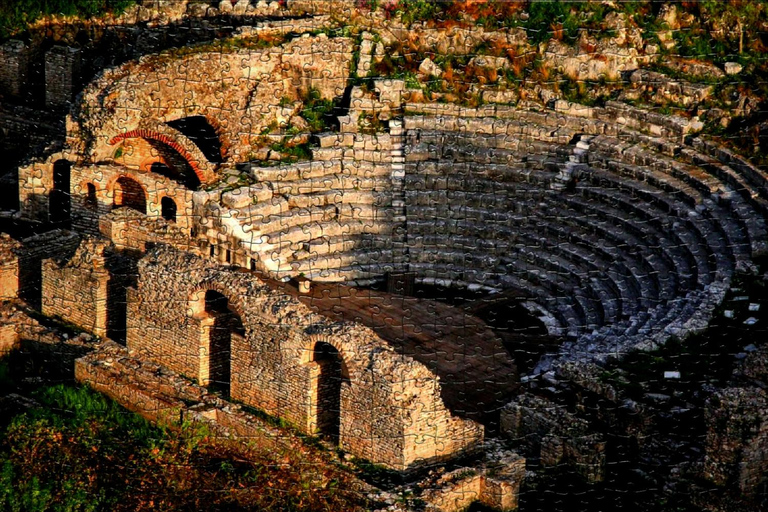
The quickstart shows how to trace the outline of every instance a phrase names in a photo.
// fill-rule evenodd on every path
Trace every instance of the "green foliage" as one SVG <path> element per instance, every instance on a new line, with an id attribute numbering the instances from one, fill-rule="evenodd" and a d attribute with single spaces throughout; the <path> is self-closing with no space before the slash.
<path id="1" fill-rule="evenodd" d="M 280 142 L 270 145 L 271 150 L 279 153 L 283 156 L 280 161 L 283 163 L 294 163 L 301 160 L 311 160 L 312 156 L 312 151 L 310 146 L 308 143 L 291 145 L 289 141 L 284 140 Z"/>
<path id="2" fill-rule="evenodd" d="M 401 0 L 398 5 L 397 13 L 399 14 L 403 23 L 409 25 L 415 22 L 420 22 L 433 20 L 439 12 L 443 10 L 447 2 L 440 2 L 433 0 Z"/>
<path id="3" fill-rule="evenodd" d="M 579 20 L 571 11 L 572 3 L 559 0 L 553 1 L 535 1 L 530 4 L 528 9 L 529 17 L 525 24 L 528 35 L 532 42 L 537 44 L 548 40 L 553 36 L 556 25 L 561 25 L 564 38 L 571 42 L 576 40 L 578 36 L 579 26 Z"/>
<path id="4" fill-rule="evenodd" d="M 30 24 L 45 16 L 56 15 L 76 16 L 82 18 L 91 18 L 110 13 L 119 14 L 135 3 L 135 0 L 5 0 L 0 3 L 0 38 L 6 38 L 25 31 Z"/>
<path id="5" fill-rule="evenodd" d="M 316 89 L 312 88 L 306 93 L 302 99 L 303 103 L 303 107 L 300 115 L 309 125 L 311 132 L 319 132 L 327 130 L 329 127 L 328 123 L 330 115 L 333 113 L 334 107 L 333 101 L 321 98 L 320 92 Z"/>

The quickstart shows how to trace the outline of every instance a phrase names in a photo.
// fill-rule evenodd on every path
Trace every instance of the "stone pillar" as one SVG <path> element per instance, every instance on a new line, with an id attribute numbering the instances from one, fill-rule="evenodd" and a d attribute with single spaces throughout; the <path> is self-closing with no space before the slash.
<path id="1" fill-rule="evenodd" d="M 197 326 L 200 335 L 199 342 L 199 355 L 198 384 L 205 387 L 211 383 L 210 368 L 211 331 L 214 327 L 215 317 L 205 314 L 201 315 L 192 319 L 192 324 Z"/>
<path id="2" fill-rule="evenodd" d="M 81 51 L 77 48 L 62 46 L 55 46 L 46 53 L 45 60 L 46 106 L 50 108 L 59 108 L 68 107 L 71 103 L 74 95 L 80 84 Z"/>
<path id="3" fill-rule="evenodd" d="M 0 93 L 13 97 L 20 97 L 24 91 L 24 87 L 27 81 L 29 70 L 29 50 L 27 46 L 24 42 L 17 40 L 9 40 L 0 46 Z"/>
<path id="4" fill-rule="evenodd" d="M 20 244 L 12 239 L 6 234 L 0 234 L 0 302 L 18 298 L 19 282 L 19 263 L 16 251 L 20 248 Z"/>

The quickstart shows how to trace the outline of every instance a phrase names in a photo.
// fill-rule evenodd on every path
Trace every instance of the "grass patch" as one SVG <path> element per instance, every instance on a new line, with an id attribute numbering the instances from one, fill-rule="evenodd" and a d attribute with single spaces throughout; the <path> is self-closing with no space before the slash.
<path id="1" fill-rule="evenodd" d="M 175 429 L 161 428 L 124 409 L 113 401 L 85 387 L 60 385 L 41 388 L 32 394 L 41 406 L 14 417 L 4 429 L 0 452 L 0 509 L 11 512 L 51 510 L 55 511 L 220 510 L 321 511 L 332 510 L 366 510 L 368 504 L 352 490 L 349 475 L 321 463 L 302 444 L 273 450 L 253 444 L 246 453 L 232 451 L 229 445 L 218 441 L 201 425 L 186 423 Z"/>
<path id="2" fill-rule="evenodd" d="M 25 32 L 28 26 L 43 17 L 55 15 L 75 16 L 84 19 L 102 16 L 108 14 L 119 14 L 123 12 L 129 7 L 135 4 L 135 0 L 3 0 L 0 4 L 0 40 Z"/>

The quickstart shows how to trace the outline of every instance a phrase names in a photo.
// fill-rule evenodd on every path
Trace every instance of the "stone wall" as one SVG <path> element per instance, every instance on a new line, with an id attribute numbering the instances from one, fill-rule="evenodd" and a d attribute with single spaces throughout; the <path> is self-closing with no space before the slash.
<path id="1" fill-rule="evenodd" d="M 42 260 L 54 257 L 66 260 L 75 252 L 81 242 L 79 234 L 61 230 L 54 230 L 22 240 L 22 248 L 19 254 L 19 297 L 33 307 L 39 309 L 43 307 L 42 284 Z"/>
<path id="2" fill-rule="evenodd" d="M 313 396 L 320 370 L 313 358 L 315 343 L 326 342 L 337 349 L 343 362 L 345 378 L 340 390 L 340 446 L 354 455 L 401 470 L 428 461 L 440 460 L 474 447 L 482 438 L 482 427 L 472 422 L 452 417 L 440 399 L 440 384 L 424 366 L 407 357 L 400 356 L 372 331 L 357 324 L 335 323 L 316 315 L 296 300 L 273 289 L 252 274 L 222 269 L 194 256 L 158 246 L 139 263 L 139 283 L 128 295 L 128 347 L 178 373 L 204 381 L 209 378 L 210 330 L 214 320 L 204 307 L 207 290 L 217 291 L 227 297 L 231 309 L 243 323 L 244 333 L 231 335 L 229 394 L 233 398 L 286 419 L 302 431 L 313 433 L 317 427 L 318 404 Z"/>
<path id="3" fill-rule="evenodd" d="M 19 97 L 23 95 L 29 71 L 29 50 L 27 46 L 24 42 L 17 40 L 8 40 L 0 46 L 0 64 L 0 93 L 13 97 Z"/>
<path id="4" fill-rule="evenodd" d="M 18 297 L 19 287 L 19 266 L 18 255 L 21 244 L 12 239 L 9 235 L 0 233 L 0 302 L 5 301 L 12 300 Z"/>
<path id="5" fill-rule="evenodd" d="M 81 62 L 81 51 L 77 48 L 62 46 L 54 46 L 45 54 L 45 73 L 46 91 L 45 106 L 51 108 L 66 108 L 70 106 L 74 96 L 83 80 L 80 74 Z"/>
<path id="6" fill-rule="evenodd" d="M 760 500 L 759 491 L 765 488 L 768 471 L 768 400 L 764 389 L 755 388 L 727 388 L 717 392 L 709 401 L 705 413 L 707 425 L 706 452 L 703 477 L 718 485 L 737 488 L 743 497 Z"/>
<path id="7" fill-rule="evenodd" d="M 203 249 L 189 235 L 187 231 L 162 219 L 149 217 L 129 208 L 119 208 L 110 212 L 99 219 L 99 228 L 100 234 L 114 243 L 116 247 L 122 250 L 135 251 L 143 253 L 158 243 L 163 243 L 184 251 L 199 255 L 203 255 Z"/>
<path id="8" fill-rule="evenodd" d="M 605 450 L 605 442 L 599 434 L 591 433 L 587 422 L 571 414 L 562 407 L 546 400 L 532 395 L 524 395 L 506 406 L 501 415 L 501 431 L 520 445 L 526 454 L 539 457 L 541 464 L 545 466 L 556 466 L 560 464 L 568 464 L 589 482 L 598 482 L 604 479 L 606 467 Z"/>
<path id="9" fill-rule="evenodd" d="M 68 260 L 61 262 L 51 259 L 44 260 L 42 267 L 42 282 L 43 296 L 42 313 L 47 316 L 60 318 L 98 336 L 105 337 L 107 333 L 108 311 L 109 302 L 108 286 L 110 278 L 106 261 L 108 256 L 105 252 L 108 243 L 91 239 L 85 239 L 81 243 L 74 255 Z"/>
<path id="10" fill-rule="evenodd" d="M 86 88 L 83 97 L 84 108 L 76 119 L 77 128 L 69 132 L 78 134 L 73 144 L 91 160 L 96 162 L 112 158 L 116 148 L 110 143 L 116 135 L 141 128 L 152 130 L 167 122 L 194 115 L 204 116 L 217 131 L 226 154 L 236 161 L 243 160 L 251 151 L 263 129 L 276 120 L 275 113 L 282 97 L 294 100 L 311 88 L 317 89 L 323 98 L 330 99 L 342 95 L 346 87 L 353 43 L 349 38 L 329 38 L 324 35 L 299 37 L 275 48 L 257 49 L 253 41 L 264 34 L 274 37 L 287 31 L 307 31 L 316 21 L 311 19 L 306 25 L 293 23 L 272 27 L 268 24 L 250 29 L 230 42 L 231 47 L 192 47 L 183 53 L 171 51 L 147 57 L 106 72 Z M 209 77 L 205 80 L 189 81 L 187 76 Z M 177 101 L 180 96 L 186 98 L 182 105 Z M 135 75 L 145 76 L 137 83 Z M 213 59 L 217 63 L 214 68 L 209 64 Z"/>

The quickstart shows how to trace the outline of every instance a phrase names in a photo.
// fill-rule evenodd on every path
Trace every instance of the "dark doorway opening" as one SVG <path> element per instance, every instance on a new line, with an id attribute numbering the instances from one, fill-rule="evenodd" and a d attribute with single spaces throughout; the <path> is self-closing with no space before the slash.
<path id="1" fill-rule="evenodd" d="M 170 222 L 176 222 L 177 216 L 177 206 L 174 200 L 166 196 L 161 199 L 161 214 L 164 219 Z"/>
<path id="2" fill-rule="evenodd" d="M 348 378 L 344 363 L 337 349 L 327 342 L 319 342 L 314 346 L 313 360 L 319 365 L 320 371 L 317 386 L 317 429 L 320 435 L 328 439 L 335 444 L 339 443 L 341 412 L 341 393 L 342 385 Z"/>
<path id="3" fill-rule="evenodd" d="M 71 194 L 70 187 L 71 163 L 65 160 L 57 160 L 53 166 L 53 188 L 50 193 L 49 216 L 49 222 L 68 229 L 71 219 Z"/>
<path id="4" fill-rule="evenodd" d="M 86 188 L 87 186 L 87 194 L 85 200 L 85 204 L 87 208 L 92 209 L 97 209 L 97 201 L 96 190 L 95 185 L 91 183 L 87 183 Z"/>
<path id="5" fill-rule="evenodd" d="M 225 396 L 229 396 L 231 380 L 231 346 L 233 333 L 244 336 L 245 332 L 240 316 L 230 309 L 227 297 L 220 293 L 209 289 L 205 295 L 205 311 L 215 319 L 210 331 L 208 365 L 209 363 L 209 387 L 221 392 Z"/>
<path id="6" fill-rule="evenodd" d="M 144 190 L 137 181 L 129 177 L 123 176 L 118 179 L 114 188 L 114 195 L 113 204 L 114 208 L 123 207 L 129 207 L 146 215 L 146 198 Z"/>

